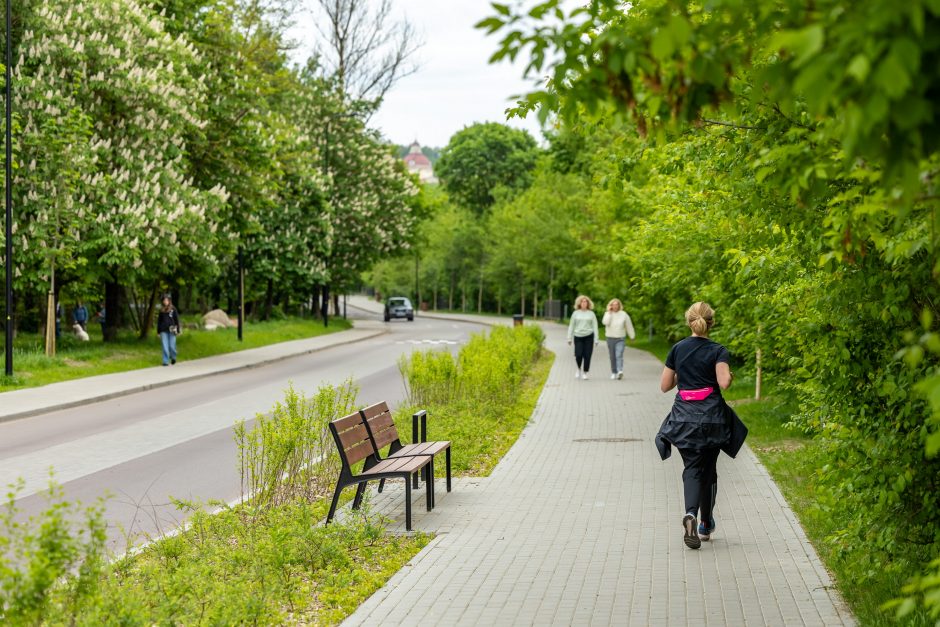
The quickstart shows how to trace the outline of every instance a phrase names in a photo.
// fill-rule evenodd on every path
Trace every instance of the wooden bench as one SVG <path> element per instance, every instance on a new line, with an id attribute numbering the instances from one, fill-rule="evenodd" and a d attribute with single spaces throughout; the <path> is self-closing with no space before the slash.
<path id="1" fill-rule="evenodd" d="M 361 413 L 357 412 L 330 423 L 329 427 L 338 449 L 341 461 L 341 469 L 326 522 L 330 522 L 334 516 L 341 490 L 350 485 L 358 484 L 356 495 L 352 504 L 353 509 L 359 509 L 367 482 L 371 480 L 383 481 L 388 478 L 403 478 L 405 482 L 405 502 L 406 530 L 411 531 L 412 527 L 411 504 L 411 476 L 434 463 L 432 455 L 419 455 L 381 460 L 378 456 L 373 442 Z M 426 481 L 426 504 L 428 512 L 432 509 L 434 501 L 433 488 L 433 481 Z M 353 474 L 352 465 L 365 459 L 362 471 L 358 474 Z"/>
<path id="2" fill-rule="evenodd" d="M 441 452 L 445 452 L 446 476 L 446 491 L 451 492 L 451 443 L 446 441 L 416 442 L 412 444 L 402 444 L 390 410 L 384 401 L 359 410 L 371 437 L 374 448 L 379 451 L 389 446 L 387 460 L 426 455 L 434 456 Z M 434 464 L 430 464 L 425 470 L 425 482 L 433 483 Z M 384 485 L 384 480 L 380 480 L 378 491 L 382 492 Z M 417 474 L 414 478 L 414 487 L 418 485 Z M 414 416 L 418 418 L 421 414 L 427 415 L 423 410 Z"/>

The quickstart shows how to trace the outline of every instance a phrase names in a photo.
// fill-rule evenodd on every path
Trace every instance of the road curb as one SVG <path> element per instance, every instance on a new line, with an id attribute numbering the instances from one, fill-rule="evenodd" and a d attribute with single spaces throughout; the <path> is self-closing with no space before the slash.
<path id="1" fill-rule="evenodd" d="M 228 367 L 209 372 L 199 373 L 169 380 L 148 383 L 116 391 L 76 400 L 57 403 L 43 407 L 21 411 L 15 413 L 0 415 L 0 423 L 10 422 L 21 419 L 52 412 L 64 410 L 131 395 L 142 392 L 197 380 L 228 373 L 246 370 L 329 349 L 337 346 L 354 344 L 389 333 L 388 329 L 377 329 L 365 336 L 336 343 L 331 345 L 312 348 L 279 356 L 268 358 L 260 361 Z"/>

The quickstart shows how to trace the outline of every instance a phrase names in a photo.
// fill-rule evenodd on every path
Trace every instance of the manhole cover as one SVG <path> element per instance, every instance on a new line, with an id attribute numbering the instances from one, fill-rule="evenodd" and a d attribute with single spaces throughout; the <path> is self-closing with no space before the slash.
<path id="1" fill-rule="evenodd" d="M 610 437 L 606 438 L 588 438 L 574 439 L 573 442 L 590 442 L 613 443 L 634 442 L 641 441 L 637 438 L 625 438 Z"/>

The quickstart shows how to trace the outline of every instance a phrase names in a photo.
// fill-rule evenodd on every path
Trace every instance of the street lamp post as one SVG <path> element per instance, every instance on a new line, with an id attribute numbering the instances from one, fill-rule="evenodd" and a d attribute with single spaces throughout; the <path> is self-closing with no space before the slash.
<path id="1" fill-rule="evenodd" d="M 11 132 L 12 120 L 12 92 L 11 88 L 12 78 L 12 51 L 11 30 L 12 26 L 11 7 L 11 0 L 6 0 L 5 6 L 6 14 L 5 75 L 5 118 L 6 122 L 5 135 L 5 213 L 5 276 L 6 280 L 5 291 L 6 318 L 5 323 L 5 374 L 10 377 L 13 373 L 13 294 L 12 290 L 13 278 L 12 233 L 12 136 Z"/>
<path id="2" fill-rule="evenodd" d="M 244 264 L 243 247 L 240 245 L 238 249 L 238 317 L 237 338 L 239 342 L 243 341 L 243 331 L 245 315 L 244 294 Z"/>

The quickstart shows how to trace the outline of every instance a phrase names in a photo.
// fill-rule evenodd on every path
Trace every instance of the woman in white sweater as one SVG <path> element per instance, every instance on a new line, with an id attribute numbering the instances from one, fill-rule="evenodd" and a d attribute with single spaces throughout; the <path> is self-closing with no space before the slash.
<path id="1" fill-rule="evenodd" d="M 623 356 L 625 339 L 627 335 L 631 340 L 635 339 L 635 331 L 630 317 L 623 309 L 622 302 L 614 297 L 608 304 L 602 322 L 605 327 L 605 332 L 611 367 L 611 379 L 623 379 Z"/>
<path id="2" fill-rule="evenodd" d="M 571 315 L 568 332 L 568 342 L 570 346 L 573 341 L 577 369 L 574 378 L 588 379 L 592 354 L 599 337 L 597 318 L 594 313 L 592 300 L 583 294 L 575 299 L 574 311 Z"/>

